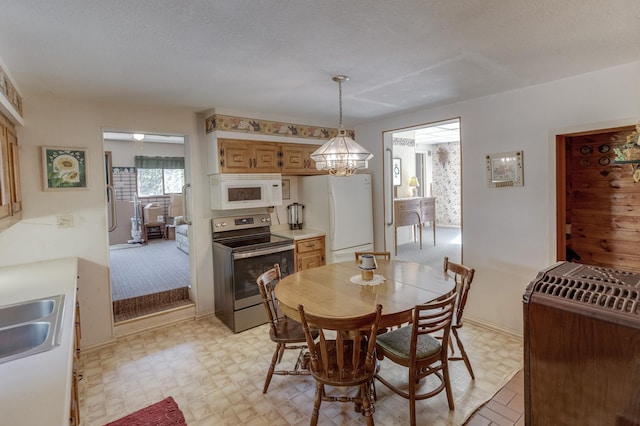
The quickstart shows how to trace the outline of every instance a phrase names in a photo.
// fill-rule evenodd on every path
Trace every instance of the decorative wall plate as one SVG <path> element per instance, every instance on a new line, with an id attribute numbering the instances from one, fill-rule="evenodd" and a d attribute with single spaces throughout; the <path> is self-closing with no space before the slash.
<path id="1" fill-rule="evenodd" d="M 591 147 L 585 145 L 580 148 L 580 153 L 584 155 L 587 155 L 592 153 L 593 151 Z"/>

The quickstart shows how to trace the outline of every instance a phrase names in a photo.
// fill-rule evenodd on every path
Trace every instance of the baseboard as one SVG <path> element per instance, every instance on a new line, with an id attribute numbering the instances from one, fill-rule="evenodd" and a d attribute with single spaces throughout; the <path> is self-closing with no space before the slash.
<path id="1" fill-rule="evenodd" d="M 210 312 L 207 312 L 196 314 L 195 320 L 201 320 L 207 318 L 216 316 L 214 311 L 208 311 Z"/>
<path id="2" fill-rule="evenodd" d="M 81 344 L 80 353 L 80 354 L 87 353 L 105 348 L 110 347 L 116 344 L 118 340 L 114 337 L 106 341 L 93 345 L 83 346 Z"/>
<path id="3" fill-rule="evenodd" d="M 160 312 L 145 316 L 121 322 L 114 324 L 114 334 L 116 339 L 157 329 L 183 322 L 191 320 L 195 320 L 195 305 L 190 305 L 172 309 L 167 311 Z"/>
<path id="4" fill-rule="evenodd" d="M 472 317 L 465 315 L 464 317 L 464 321 L 471 323 L 475 325 L 512 336 L 518 338 L 523 338 L 523 333 L 519 333 L 511 329 L 505 328 L 501 326 L 481 320 L 477 318 Z"/>

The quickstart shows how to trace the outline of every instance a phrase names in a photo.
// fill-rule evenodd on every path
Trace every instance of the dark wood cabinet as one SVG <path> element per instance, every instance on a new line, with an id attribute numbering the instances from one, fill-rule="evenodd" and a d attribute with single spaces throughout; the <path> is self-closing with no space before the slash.
<path id="1" fill-rule="evenodd" d="M 532 426 L 541 425 L 640 425 L 640 309 L 638 305 L 640 274 L 569 262 L 561 262 L 543 271 L 529 284 L 523 298 L 525 397 L 525 424 Z"/>

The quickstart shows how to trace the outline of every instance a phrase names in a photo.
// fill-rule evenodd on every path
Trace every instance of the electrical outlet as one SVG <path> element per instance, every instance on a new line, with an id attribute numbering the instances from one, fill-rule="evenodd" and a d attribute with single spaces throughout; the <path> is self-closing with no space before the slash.
<path id="1" fill-rule="evenodd" d="M 71 228 L 74 226 L 73 223 L 73 216 L 71 215 L 60 215 L 62 216 L 57 216 L 56 225 L 58 229 L 67 228 Z"/>

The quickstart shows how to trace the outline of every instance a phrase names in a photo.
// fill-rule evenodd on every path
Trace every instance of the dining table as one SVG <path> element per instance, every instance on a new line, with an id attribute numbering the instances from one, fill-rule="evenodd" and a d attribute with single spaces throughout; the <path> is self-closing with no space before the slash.
<path id="1" fill-rule="evenodd" d="M 374 271 L 374 279 L 370 281 L 363 281 L 359 264 L 356 260 L 330 264 L 296 272 L 284 277 L 275 287 L 274 291 L 282 314 L 300 322 L 298 306 L 303 305 L 306 312 L 328 317 L 343 318 L 364 315 L 375 311 L 377 303 L 382 305 L 381 328 L 399 325 L 407 322 L 415 305 L 429 302 L 451 292 L 456 286 L 455 280 L 441 269 L 415 262 L 377 259 L 377 267 Z"/>

